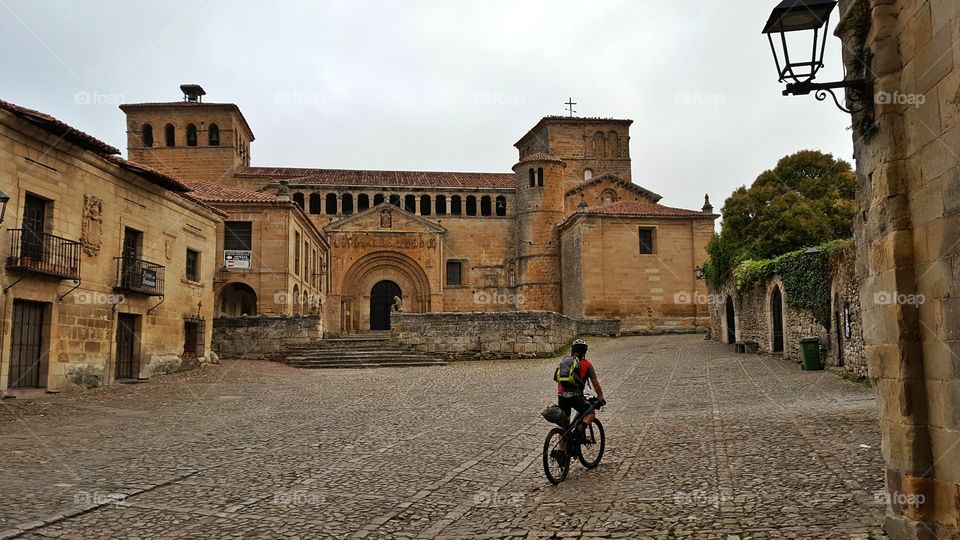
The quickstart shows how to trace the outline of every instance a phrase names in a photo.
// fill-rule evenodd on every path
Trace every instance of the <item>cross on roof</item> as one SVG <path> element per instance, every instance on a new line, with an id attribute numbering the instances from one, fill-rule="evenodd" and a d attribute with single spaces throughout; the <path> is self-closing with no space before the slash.
<path id="1" fill-rule="evenodd" d="M 572 101 L 572 97 L 570 97 L 566 103 L 568 112 L 570 117 L 573 117 L 576 112 L 572 107 L 578 103 Z"/>

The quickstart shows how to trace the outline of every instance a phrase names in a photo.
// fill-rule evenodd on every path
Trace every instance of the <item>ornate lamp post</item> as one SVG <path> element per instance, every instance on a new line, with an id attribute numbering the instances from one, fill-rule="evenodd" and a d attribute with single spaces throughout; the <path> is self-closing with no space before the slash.
<path id="1" fill-rule="evenodd" d="M 767 35 L 774 58 L 780 82 L 787 82 L 783 95 L 807 95 L 813 92 L 817 101 L 824 101 L 828 92 L 838 108 L 848 113 L 859 112 L 866 107 L 852 110 L 842 105 L 834 91 L 838 89 L 848 89 L 850 101 L 859 102 L 867 95 L 867 81 L 863 79 L 853 79 L 827 83 L 814 83 L 818 71 L 822 68 L 830 16 L 837 4 L 837 0 L 782 0 L 774 9 L 762 32 Z M 803 41 L 803 48 L 791 52 L 788 42 L 788 34 Z M 803 36 L 809 36 L 811 42 L 806 42 Z"/>

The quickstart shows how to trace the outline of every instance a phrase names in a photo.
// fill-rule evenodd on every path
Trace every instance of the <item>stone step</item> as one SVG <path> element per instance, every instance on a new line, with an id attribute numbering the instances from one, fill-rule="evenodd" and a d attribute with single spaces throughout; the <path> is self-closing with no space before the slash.
<path id="1" fill-rule="evenodd" d="M 440 366 L 448 365 L 446 362 L 431 360 L 423 360 L 421 361 L 381 362 L 350 362 L 346 363 L 340 362 L 290 362 L 291 366 L 304 369 L 366 369 L 396 367 L 417 367 Z"/>
<path id="2" fill-rule="evenodd" d="M 312 369 L 363 369 L 383 367 L 413 367 L 447 365 L 447 362 L 438 359 L 426 353 L 398 346 L 388 333 L 331 338 L 286 346 L 284 360 L 293 367 Z"/>

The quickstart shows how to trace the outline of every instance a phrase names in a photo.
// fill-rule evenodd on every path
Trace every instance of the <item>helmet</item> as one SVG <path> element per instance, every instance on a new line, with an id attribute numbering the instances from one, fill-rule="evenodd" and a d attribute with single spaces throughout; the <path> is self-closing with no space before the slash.
<path id="1" fill-rule="evenodd" d="M 576 339 L 572 344 L 572 351 L 574 354 L 578 354 L 585 355 L 588 349 L 588 345 L 585 341 L 580 339 Z"/>

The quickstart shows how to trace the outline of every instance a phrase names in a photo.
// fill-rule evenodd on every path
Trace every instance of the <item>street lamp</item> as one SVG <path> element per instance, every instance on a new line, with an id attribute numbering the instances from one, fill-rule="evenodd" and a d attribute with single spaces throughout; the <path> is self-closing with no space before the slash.
<path id="1" fill-rule="evenodd" d="M 214 278 L 214 285 L 226 283 L 229 279 L 229 275 L 230 271 L 226 265 L 224 265 L 219 269 L 218 269 Z"/>
<path id="2" fill-rule="evenodd" d="M 0 191 L 0 205 L 3 205 L 0 208 L 0 225 L 3 222 L 7 205 L 11 197 L 4 192 Z"/>
<path id="3" fill-rule="evenodd" d="M 841 104 L 834 90 L 841 89 L 849 89 L 851 101 L 859 101 L 864 97 L 867 84 L 864 79 L 854 79 L 828 83 L 814 83 L 817 73 L 824 65 L 823 61 L 829 24 L 830 15 L 837 4 L 837 0 L 782 0 L 774 9 L 765 25 L 762 33 L 767 35 L 776 65 L 779 81 L 788 83 L 782 95 L 807 95 L 814 91 L 817 101 L 824 101 L 828 92 L 838 108 L 848 113 L 858 112 L 864 109 L 851 110 Z M 796 32 L 812 33 L 812 43 L 805 43 L 792 58 L 787 35 Z"/>

